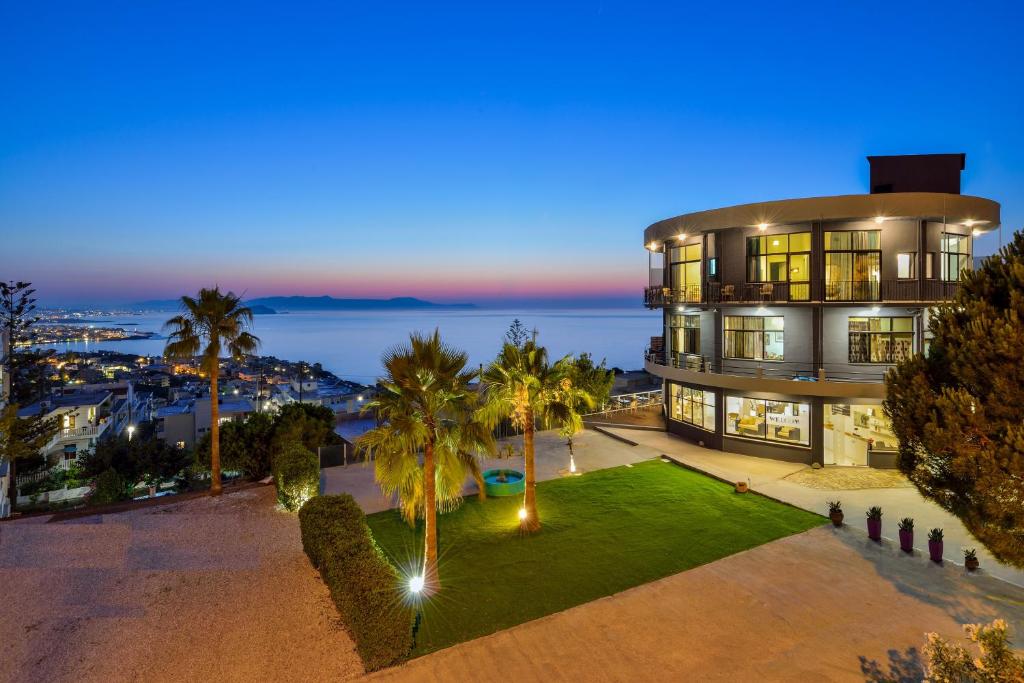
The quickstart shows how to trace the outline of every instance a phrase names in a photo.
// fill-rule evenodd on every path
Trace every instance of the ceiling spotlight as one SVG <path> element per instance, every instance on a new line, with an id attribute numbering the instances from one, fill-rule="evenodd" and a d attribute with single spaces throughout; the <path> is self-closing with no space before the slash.
<path id="1" fill-rule="evenodd" d="M 652 252 L 657 251 L 657 242 L 653 242 L 649 244 L 647 248 Z"/>
<path id="2" fill-rule="evenodd" d="M 881 224 L 886 219 L 882 216 L 876 216 L 873 221 L 877 224 Z"/>
<path id="3" fill-rule="evenodd" d="M 759 230 L 763 231 L 767 229 L 768 225 L 767 223 L 761 223 L 757 226 Z"/>
<path id="4" fill-rule="evenodd" d="M 967 227 L 971 227 L 974 225 L 975 221 L 972 219 L 967 219 L 963 224 Z"/>
<path id="5" fill-rule="evenodd" d="M 973 229 L 972 231 L 972 235 L 976 237 L 982 234 L 980 229 Z"/>
<path id="6" fill-rule="evenodd" d="M 680 241 L 684 241 L 687 237 L 686 233 L 679 233 L 681 234 L 677 235 L 677 240 Z"/>

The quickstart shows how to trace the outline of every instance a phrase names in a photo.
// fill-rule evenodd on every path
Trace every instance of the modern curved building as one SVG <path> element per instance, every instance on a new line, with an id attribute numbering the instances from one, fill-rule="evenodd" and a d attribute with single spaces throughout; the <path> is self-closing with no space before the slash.
<path id="1" fill-rule="evenodd" d="M 995 201 L 959 194 L 965 154 L 871 157 L 871 193 L 763 202 L 697 212 L 660 221 L 645 229 L 644 240 L 650 256 L 650 285 L 645 292 L 645 306 L 663 311 L 663 333 L 651 338 L 645 368 L 663 380 L 668 430 L 707 447 L 809 464 L 894 467 L 897 444 L 882 410 L 885 371 L 904 357 L 926 351 L 929 310 L 955 295 L 962 272 L 973 267 L 973 237 L 999 227 L 1000 207 Z"/>

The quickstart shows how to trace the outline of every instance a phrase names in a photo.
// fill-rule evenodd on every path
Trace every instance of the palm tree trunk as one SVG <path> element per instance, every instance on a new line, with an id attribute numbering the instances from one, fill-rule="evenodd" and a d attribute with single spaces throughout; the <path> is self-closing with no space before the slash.
<path id="1" fill-rule="evenodd" d="M 533 411 L 528 409 L 524 427 L 524 464 L 525 484 L 524 507 L 527 513 L 520 525 L 522 531 L 535 532 L 541 528 L 539 517 L 536 506 L 536 496 L 534 432 L 535 428 Z"/>
<path id="2" fill-rule="evenodd" d="M 211 487 L 210 494 L 215 496 L 222 494 L 219 439 L 219 407 L 218 384 L 218 368 L 215 367 L 211 373 L 211 427 L 210 431 L 211 437 Z"/>
<path id="3" fill-rule="evenodd" d="M 478 499 L 484 502 L 487 498 L 487 494 L 485 486 L 485 482 L 481 471 L 478 468 L 473 474 L 476 484 L 478 487 Z"/>
<path id="4" fill-rule="evenodd" d="M 434 445 L 432 440 L 428 440 L 424 449 L 424 464 L 423 468 L 424 484 L 425 553 L 424 558 L 424 590 L 430 594 L 440 589 L 440 585 L 437 567 L 438 553 L 436 519 L 436 465 L 434 455 Z"/>

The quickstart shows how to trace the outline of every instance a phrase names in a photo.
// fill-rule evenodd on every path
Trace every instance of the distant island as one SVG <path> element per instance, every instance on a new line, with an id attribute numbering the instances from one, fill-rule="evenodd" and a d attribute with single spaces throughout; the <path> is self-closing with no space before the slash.
<path id="1" fill-rule="evenodd" d="M 361 299 L 339 298 L 327 296 L 314 297 L 304 296 L 273 296 L 247 300 L 245 303 L 253 309 L 254 314 L 274 314 L 279 312 L 298 311 L 365 310 L 406 310 L 429 309 L 469 309 L 476 308 L 474 304 L 461 303 L 457 304 L 442 304 L 411 297 L 396 297 L 388 299 Z M 134 303 L 133 307 L 144 310 L 177 310 L 181 304 L 179 299 L 153 300 Z"/>

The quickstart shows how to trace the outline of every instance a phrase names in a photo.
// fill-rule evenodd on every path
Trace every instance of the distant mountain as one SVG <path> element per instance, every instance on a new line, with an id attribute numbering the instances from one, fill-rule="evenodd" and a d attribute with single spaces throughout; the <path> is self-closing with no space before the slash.
<path id="1" fill-rule="evenodd" d="M 398 297 L 387 299 L 356 299 L 336 298 L 328 296 L 315 297 L 299 296 L 272 296 L 252 299 L 244 302 L 253 308 L 255 314 L 272 314 L 281 311 L 365 310 L 455 309 L 475 308 L 474 304 L 441 304 L 410 297 Z M 180 299 L 151 300 L 139 302 L 131 305 L 135 309 L 161 311 L 179 310 Z"/>
<path id="2" fill-rule="evenodd" d="M 356 299 L 336 298 L 328 296 L 314 297 L 298 296 L 280 297 L 257 298 L 248 301 L 248 305 L 259 305 L 269 307 L 278 311 L 351 310 L 400 310 L 436 308 L 459 309 L 474 308 L 474 304 L 440 304 L 411 297 L 398 297 L 387 299 Z"/>

